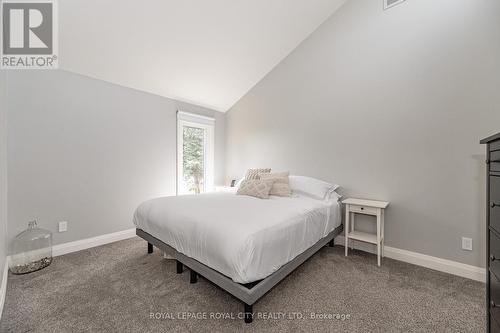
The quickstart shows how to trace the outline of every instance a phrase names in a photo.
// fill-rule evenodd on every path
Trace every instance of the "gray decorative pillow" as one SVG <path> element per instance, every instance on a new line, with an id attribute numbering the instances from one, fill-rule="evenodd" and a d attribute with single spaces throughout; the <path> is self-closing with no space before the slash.
<path id="1" fill-rule="evenodd" d="M 269 193 L 272 187 L 274 180 L 267 180 L 251 179 L 249 180 L 244 180 L 239 187 L 236 194 L 239 195 L 246 195 L 255 197 L 263 199 L 269 199 Z"/>
<path id="2" fill-rule="evenodd" d="M 260 180 L 273 180 L 274 182 L 270 191 L 269 195 L 282 196 L 291 196 L 291 190 L 289 184 L 289 171 L 285 172 L 273 173 L 265 173 L 260 175 Z"/>
<path id="3" fill-rule="evenodd" d="M 257 169 L 248 169 L 245 178 L 245 180 L 257 179 L 261 179 L 260 178 L 259 174 L 264 173 L 269 173 L 271 172 L 271 168 L 261 168 Z"/>

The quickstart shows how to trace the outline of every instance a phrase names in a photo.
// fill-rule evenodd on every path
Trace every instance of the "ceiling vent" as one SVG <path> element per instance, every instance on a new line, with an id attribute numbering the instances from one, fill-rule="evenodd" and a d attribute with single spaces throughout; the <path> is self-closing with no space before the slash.
<path id="1" fill-rule="evenodd" d="M 388 9 L 399 4 L 403 3 L 406 0 L 383 0 L 384 6 L 384 10 Z"/>

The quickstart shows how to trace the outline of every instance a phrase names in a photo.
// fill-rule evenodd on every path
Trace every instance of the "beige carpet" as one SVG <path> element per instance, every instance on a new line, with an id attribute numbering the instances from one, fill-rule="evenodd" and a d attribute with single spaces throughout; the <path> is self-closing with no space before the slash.
<path id="1" fill-rule="evenodd" d="M 4 312 L 0 324 L 0 332 L 228 332 L 244 331 L 267 332 L 485 332 L 485 286 L 481 283 L 385 258 L 382 267 L 376 267 L 376 256 L 356 251 L 346 258 L 342 247 L 324 248 L 294 272 L 254 305 L 255 317 L 253 324 L 245 324 L 242 319 L 217 319 L 209 317 L 238 315 L 243 309 L 239 301 L 202 278 L 194 285 L 189 285 L 189 271 L 177 276 L 175 272 L 175 261 L 165 260 L 155 248 L 155 254 L 147 255 L 146 241 L 136 238 L 55 258 L 53 264 L 42 271 L 22 276 L 10 275 Z M 325 314 L 333 318 L 311 318 L 311 314 Z M 289 317 L 301 318 L 292 321 Z"/>

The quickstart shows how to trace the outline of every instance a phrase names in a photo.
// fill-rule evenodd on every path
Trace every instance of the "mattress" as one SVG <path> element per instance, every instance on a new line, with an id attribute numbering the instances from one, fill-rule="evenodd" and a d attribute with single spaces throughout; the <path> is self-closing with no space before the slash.
<path id="1" fill-rule="evenodd" d="M 134 214 L 134 225 L 174 248 L 179 252 L 194 259 L 227 276 L 237 283 L 248 283 L 265 278 L 296 257 L 332 231 L 341 223 L 339 202 L 337 200 L 323 201 L 300 195 L 289 197 L 280 197 L 272 196 L 268 199 L 261 199 L 224 192 L 216 192 L 197 195 L 176 196 L 156 198 L 145 202 L 138 207 Z"/>

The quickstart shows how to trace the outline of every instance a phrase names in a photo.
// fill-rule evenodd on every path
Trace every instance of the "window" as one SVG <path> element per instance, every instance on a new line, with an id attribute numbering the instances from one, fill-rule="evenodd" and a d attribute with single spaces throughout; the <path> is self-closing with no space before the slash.
<path id="1" fill-rule="evenodd" d="M 214 182 L 214 133 L 215 119 L 185 112 L 178 111 L 177 116 L 177 194 L 198 194 L 212 190 Z"/>

